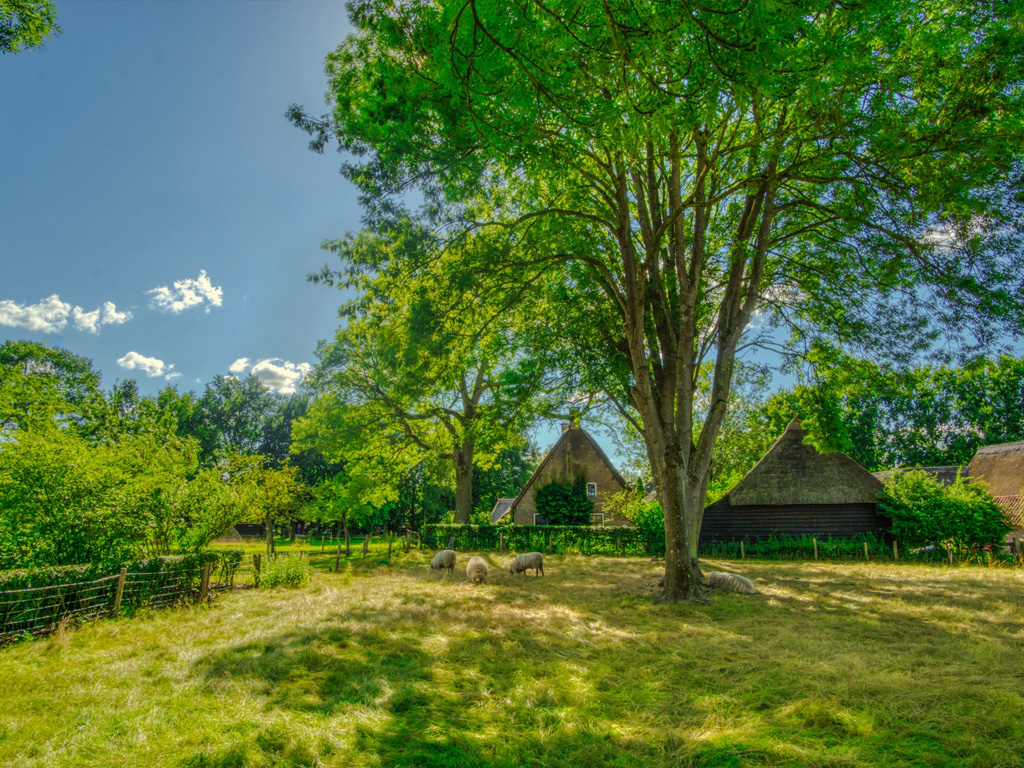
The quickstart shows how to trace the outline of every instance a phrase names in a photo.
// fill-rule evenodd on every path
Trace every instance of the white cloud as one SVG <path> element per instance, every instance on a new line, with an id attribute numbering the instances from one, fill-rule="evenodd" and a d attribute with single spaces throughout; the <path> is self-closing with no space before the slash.
<path id="1" fill-rule="evenodd" d="M 310 372 L 312 368 L 309 363 L 300 363 L 296 364 L 276 358 L 268 358 L 260 361 L 253 365 L 250 371 L 255 376 L 269 389 L 280 394 L 294 394 L 301 378 Z"/>
<path id="2" fill-rule="evenodd" d="M 248 365 L 250 358 L 244 357 L 238 359 L 229 367 L 229 371 L 233 373 L 240 373 L 244 371 Z"/>
<path id="3" fill-rule="evenodd" d="M 95 310 L 87 311 L 81 307 L 61 300 L 58 294 L 54 294 L 34 304 L 25 305 L 9 300 L 0 301 L 0 325 L 23 328 L 32 331 L 47 333 L 58 333 L 64 330 L 70 319 L 76 329 L 97 334 L 103 325 L 123 324 L 132 318 L 132 314 L 126 311 L 119 312 L 114 303 L 107 301 Z"/>
<path id="4" fill-rule="evenodd" d="M 166 375 L 168 380 L 181 374 L 172 374 L 170 373 L 174 366 L 165 364 L 164 361 L 151 357 L 147 357 L 131 350 L 124 356 L 117 360 L 118 365 L 123 368 L 129 370 L 139 370 L 149 377 L 154 377 Z"/>
<path id="5" fill-rule="evenodd" d="M 172 286 L 162 286 L 152 289 L 147 292 L 152 297 L 150 306 L 177 314 L 189 308 L 207 303 L 205 310 L 208 314 L 211 306 L 222 306 L 222 287 L 213 286 L 205 270 L 201 270 L 198 278 L 175 281 Z"/>

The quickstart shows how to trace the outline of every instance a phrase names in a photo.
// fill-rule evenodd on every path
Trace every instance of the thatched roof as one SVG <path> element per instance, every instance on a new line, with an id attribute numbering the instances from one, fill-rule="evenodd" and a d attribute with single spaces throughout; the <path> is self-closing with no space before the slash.
<path id="1" fill-rule="evenodd" d="M 944 485 L 953 485 L 958 475 L 966 479 L 969 475 L 969 469 L 967 465 L 952 465 L 950 466 L 924 467 L 904 467 L 888 470 L 871 473 L 884 484 L 894 474 L 912 471 L 921 471 L 931 476 L 938 482 Z"/>
<path id="2" fill-rule="evenodd" d="M 1024 483 L 1024 441 L 1011 442 L 980 447 L 970 465 L 969 471 L 972 481 L 982 480 L 994 496 L 1012 496 L 1021 494 Z"/>
<path id="3" fill-rule="evenodd" d="M 813 446 L 803 443 L 807 434 L 799 419 L 794 418 L 783 434 L 759 462 L 721 501 L 732 506 L 779 506 L 821 504 L 845 504 L 874 503 L 883 486 L 879 480 L 849 457 L 841 453 L 821 454 Z"/>
<path id="4" fill-rule="evenodd" d="M 512 506 L 512 503 L 516 500 L 513 498 L 499 498 L 496 503 L 490 515 L 490 519 L 492 524 L 497 522 L 508 513 Z"/>

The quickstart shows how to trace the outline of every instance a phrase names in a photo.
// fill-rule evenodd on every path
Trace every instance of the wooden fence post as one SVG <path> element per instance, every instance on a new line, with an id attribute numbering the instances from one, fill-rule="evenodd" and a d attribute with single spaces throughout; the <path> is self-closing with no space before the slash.
<path id="1" fill-rule="evenodd" d="M 210 574 L 212 565 L 212 564 L 208 562 L 203 564 L 201 576 L 200 595 L 200 602 L 208 600 Z"/>
<path id="2" fill-rule="evenodd" d="M 258 588 L 261 574 L 261 554 L 253 554 L 254 578 L 254 583 Z"/>
<path id="3" fill-rule="evenodd" d="M 545 551 L 549 553 L 551 549 L 551 533 L 549 530 L 547 533 Z"/>
<path id="4" fill-rule="evenodd" d="M 898 548 L 897 541 L 893 540 L 893 552 L 894 562 L 899 562 Z"/>
<path id="5" fill-rule="evenodd" d="M 953 551 L 951 546 L 950 545 L 947 549 L 949 561 L 949 563 L 951 566 L 954 564 Z"/>
<path id="6" fill-rule="evenodd" d="M 1021 546 L 1017 537 L 1013 537 L 1013 548 L 1016 556 L 1015 559 L 1024 566 L 1024 553 L 1021 552 Z"/>
<path id="7" fill-rule="evenodd" d="M 388 559 L 389 564 L 392 556 L 392 548 L 393 536 L 389 533 L 388 544 Z"/>
<path id="8" fill-rule="evenodd" d="M 868 543 L 865 541 L 863 545 L 864 546 L 864 550 L 865 560 L 869 560 L 869 556 Z"/>
<path id="9" fill-rule="evenodd" d="M 454 535 L 449 538 L 447 549 L 454 549 L 455 541 L 456 537 Z"/>
<path id="10" fill-rule="evenodd" d="M 339 537 L 336 558 L 334 569 L 335 574 L 340 572 L 340 560 L 342 548 L 342 541 Z"/>
<path id="11" fill-rule="evenodd" d="M 368 552 L 370 536 L 364 537 L 362 552 L 362 559 L 365 560 Z"/>
<path id="12" fill-rule="evenodd" d="M 119 612 L 122 600 L 126 577 L 126 568 L 122 567 L 119 572 L 113 604 L 112 615 L 116 616 Z"/>
<path id="13" fill-rule="evenodd" d="M 812 537 L 813 549 L 813 553 L 814 559 L 816 562 L 819 558 L 818 545 L 816 537 Z"/>
<path id="14" fill-rule="evenodd" d="M 499 531 L 499 553 L 504 552 L 504 538 L 503 531 Z"/>

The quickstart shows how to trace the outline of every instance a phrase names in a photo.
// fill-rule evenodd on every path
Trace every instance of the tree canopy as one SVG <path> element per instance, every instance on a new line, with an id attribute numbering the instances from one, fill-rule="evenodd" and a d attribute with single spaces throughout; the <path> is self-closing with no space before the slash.
<path id="1" fill-rule="evenodd" d="M 799 340 L 826 336 L 905 359 L 944 334 L 950 346 L 971 352 L 1023 328 L 1024 275 L 1020 255 L 1023 11 L 1014 5 L 942 0 L 848 4 L 809 2 L 788 5 L 639 3 L 437 2 L 368 0 L 351 6 L 355 31 L 326 60 L 333 111 L 322 118 L 289 112 L 320 150 L 333 137 L 352 158 L 342 170 L 362 188 L 370 222 L 388 222 L 403 191 L 416 186 L 437 204 L 455 205 L 467 226 L 491 234 L 508 247 L 477 265 L 478 271 L 551 286 L 572 310 L 565 312 L 567 344 L 584 340 L 612 393 L 641 430 L 666 519 L 666 600 L 695 595 L 699 578 L 696 550 L 713 451 L 729 403 L 737 350 L 758 340 L 751 321 L 788 326 Z"/>

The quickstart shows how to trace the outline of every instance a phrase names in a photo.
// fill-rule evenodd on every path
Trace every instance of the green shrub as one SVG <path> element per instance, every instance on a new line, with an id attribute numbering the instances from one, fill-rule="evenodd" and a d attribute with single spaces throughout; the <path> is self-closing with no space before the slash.
<path id="1" fill-rule="evenodd" d="M 539 488 L 534 495 L 537 511 L 544 519 L 548 525 L 589 525 L 594 505 L 587 495 L 587 479 L 585 474 L 579 473 L 571 482 L 565 479 L 556 479 Z"/>
<path id="2" fill-rule="evenodd" d="M 268 559 L 260 578 L 260 588 L 273 588 L 281 586 L 293 588 L 304 586 L 310 582 L 312 575 L 312 570 L 307 559 L 299 557 L 279 557 Z"/>
<path id="3" fill-rule="evenodd" d="M 999 546 L 1011 528 L 1002 511 L 982 485 L 965 483 L 960 477 L 952 486 L 944 486 L 922 470 L 893 474 L 886 485 L 878 501 L 881 511 L 892 519 L 893 525 L 891 531 L 896 540 L 910 547 L 950 546 L 959 551 L 965 550 L 976 552 L 985 545 Z"/>

